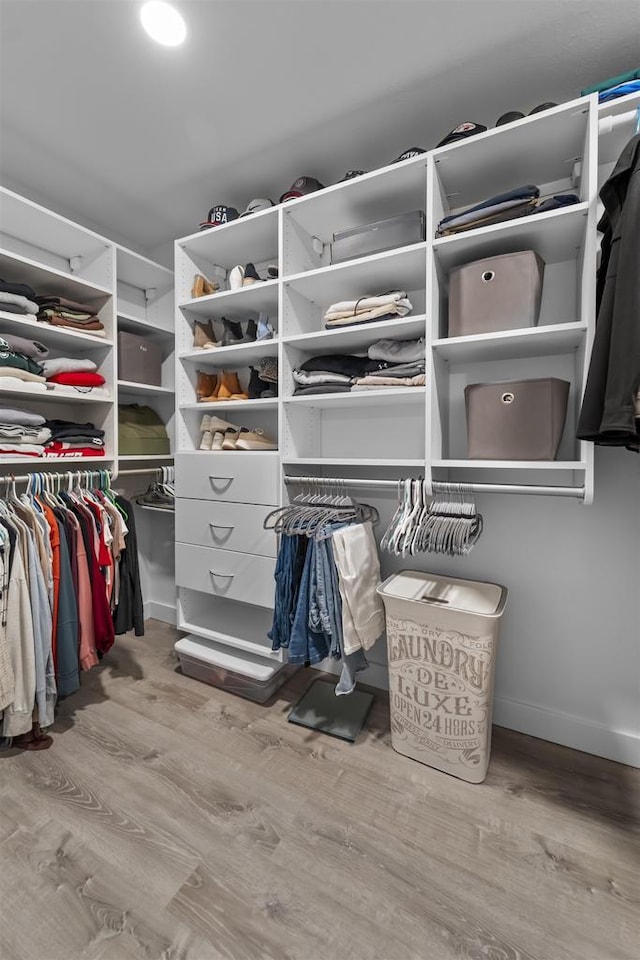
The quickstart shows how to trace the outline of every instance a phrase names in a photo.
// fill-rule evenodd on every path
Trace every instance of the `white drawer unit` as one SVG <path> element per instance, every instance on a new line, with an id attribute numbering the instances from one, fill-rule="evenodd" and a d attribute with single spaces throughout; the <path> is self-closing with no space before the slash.
<path id="1" fill-rule="evenodd" d="M 240 600 L 258 606 L 272 608 L 274 598 L 274 559 L 221 549 L 176 543 L 176 581 L 178 586 L 232 600 Z"/>
<path id="2" fill-rule="evenodd" d="M 267 557 L 277 557 L 277 539 L 274 531 L 263 530 L 263 521 L 274 507 L 260 505 L 235 503 L 216 500 L 208 502 L 192 499 L 176 499 L 176 540 L 182 543 L 239 552 Z"/>
<path id="3" fill-rule="evenodd" d="M 277 453 L 221 452 L 212 454 L 196 453 L 181 454 L 176 456 L 176 494 L 179 498 L 229 501 L 247 504 L 263 504 L 277 506 L 279 502 L 279 458 Z"/>

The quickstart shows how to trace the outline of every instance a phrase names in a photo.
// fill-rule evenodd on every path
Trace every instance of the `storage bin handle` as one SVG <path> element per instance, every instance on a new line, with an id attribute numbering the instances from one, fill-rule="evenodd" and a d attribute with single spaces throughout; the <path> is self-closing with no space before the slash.
<path id="1" fill-rule="evenodd" d="M 438 604 L 449 605 L 449 600 L 431 595 L 425 594 L 418 599 L 422 602 L 433 603 Z"/>
<path id="2" fill-rule="evenodd" d="M 223 525 L 215 524 L 211 522 L 210 521 L 209 526 L 214 529 L 230 530 L 234 530 L 234 525 Z"/>
<path id="3" fill-rule="evenodd" d="M 231 484 L 234 478 L 232 477 L 220 477 L 209 475 L 209 480 L 213 483 L 217 482 Z"/>
<path id="4" fill-rule="evenodd" d="M 211 576 L 215 577 L 233 579 L 235 575 L 236 574 L 226 574 L 218 573 L 212 570 L 209 571 L 209 572 Z"/>

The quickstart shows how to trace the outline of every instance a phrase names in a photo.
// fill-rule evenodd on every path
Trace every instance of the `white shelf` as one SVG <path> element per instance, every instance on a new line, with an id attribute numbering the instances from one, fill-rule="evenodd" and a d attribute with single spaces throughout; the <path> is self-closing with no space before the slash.
<path id="1" fill-rule="evenodd" d="M 320 352 L 324 354 L 359 352 L 365 351 L 369 345 L 382 338 L 405 339 L 418 339 L 425 336 L 426 314 L 418 314 L 405 317 L 296 335 L 283 338 L 285 345 L 313 353 Z"/>
<path id="2" fill-rule="evenodd" d="M 277 313 L 279 280 L 257 282 L 237 290 L 226 290 L 206 296 L 189 300 L 180 304 L 180 308 L 198 316 L 210 317 L 215 314 L 229 318 L 239 317 L 246 320 L 248 312 L 257 313 L 261 311 L 273 316 Z"/>
<path id="3" fill-rule="evenodd" d="M 456 209 L 476 203 L 520 184 L 531 183 L 540 185 L 570 179 L 574 163 L 582 158 L 585 148 L 589 98 L 581 98 L 541 113 L 526 117 L 511 124 L 491 129 L 475 136 L 435 150 L 433 154 L 437 172 L 446 194 L 450 195 Z"/>
<path id="4" fill-rule="evenodd" d="M 138 462 L 145 461 L 143 462 L 152 461 L 150 462 L 160 461 L 173 460 L 174 456 L 173 452 L 168 454 L 147 455 L 143 454 L 139 455 L 118 455 L 118 462 Z"/>
<path id="5" fill-rule="evenodd" d="M 383 387 L 366 391 L 348 392 L 340 392 L 325 394 L 293 396 L 284 398 L 284 404 L 301 405 L 316 408 L 343 406 L 380 405 L 387 406 L 411 403 L 425 403 L 425 386 L 422 387 Z"/>
<path id="6" fill-rule="evenodd" d="M 585 323 L 579 322 L 568 323 L 475 335 L 437 339 L 431 344 L 437 356 L 453 364 L 493 360 L 514 359 L 562 354 L 576 350 L 584 343 L 587 327 Z"/>
<path id="7" fill-rule="evenodd" d="M 216 411 L 226 410 L 231 417 L 233 410 L 239 409 L 246 410 L 252 409 L 257 410 L 276 410 L 278 405 L 278 398 L 271 399 L 239 400 L 218 401 L 193 403 L 180 405 L 180 409 L 185 410 L 200 410 L 205 411 L 218 410 Z"/>
<path id="8" fill-rule="evenodd" d="M 36 261 L 5 249 L 0 249 L 0 274 L 5 280 L 26 283 L 33 287 L 37 295 L 49 295 L 62 296 L 82 302 L 92 303 L 96 301 L 101 304 L 112 295 L 112 291 L 107 288 L 87 281 L 50 266 L 44 266 Z"/>
<path id="9" fill-rule="evenodd" d="M 285 288 L 290 287 L 310 300 L 319 303 L 324 307 L 332 302 L 367 295 L 376 295 L 390 289 L 409 291 L 424 287 L 426 268 L 426 241 L 413 245 L 365 257 L 342 264 L 331 265 L 285 278 L 284 283 Z"/>
<path id="10" fill-rule="evenodd" d="M 547 470 L 551 471 L 584 470 L 588 467 L 585 462 L 577 461 L 518 461 L 496 460 L 445 460 L 433 460 L 431 465 L 435 468 L 445 468 L 473 470 L 477 469 L 488 470 Z"/>
<path id="11" fill-rule="evenodd" d="M 0 396 L 8 396 L 33 400 L 41 399 L 47 404 L 54 402 L 93 403 L 109 404 L 113 403 L 113 396 L 94 397 L 90 394 L 85 394 L 77 391 L 72 387 L 67 388 L 70 392 L 64 392 L 57 387 L 53 389 L 34 389 L 38 385 L 25 382 L 25 389 L 6 387 L 1 383 L 4 378 L 0 378 Z"/>
<path id="12" fill-rule="evenodd" d="M 131 394 L 142 394 L 147 395 L 151 394 L 158 395 L 173 395 L 175 391 L 171 388 L 128 381 L 117 380 L 119 392 Z"/>
<path id="13" fill-rule="evenodd" d="M 311 236 L 318 236 L 329 242 L 334 232 L 416 210 L 425 210 L 425 169 L 428 158 L 423 154 L 408 161 L 390 165 L 384 168 L 372 171 L 351 180 L 336 184 L 300 199 L 283 205 L 285 218 L 290 217 Z"/>
<path id="14" fill-rule="evenodd" d="M 340 458 L 327 458 L 320 456 L 315 457 L 287 458 L 282 459 L 283 465 L 296 466 L 296 465 L 339 466 L 371 467 L 380 468 L 404 468 L 425 470 L 425 459 L 394 459 Z"/>
<path id="15" fill-rule="evenodd" d="M 248 366 L 268 356 L 276 356 L 278 351 L 278 338 L 268 340 L 256 341 L 239 345 L 206 349 L 191 349 L 178 355 L 179 360 L 198 362 L 220 366 Z"/>
<path id="16" fill-rule="evenodd" d="M 100 337 L 73 329 L 68 329 L 52 325 L 46 322 L 28 320 L 18 314 L 8 315 L 2 314 L 0 318 L 0 327 L 5 330 L 12 326 L 17 334 L 44 342 L 46 346 L 59 348 L 64 350 L 68 347 L 99 348 L 113 348 L 113 340 L 106 337 Z M 2 305 L 0 303 L 0 314 Z"/>
<path id="17" fill-rule="evenodd" d="M 447 271 L 456 266 L 494 255 L 533 249 L 548 263 L 575 259 L 584 239 L 585 226 L 589 203 L 580 203 L 556 210 L 515 219 L 449 236 L 435 239 L 433 245 L 436 261 Z"/>
<path id="18" fill-rule="evenodd" d="M 168 340 L 173 341 L 175 331 L 158 327 L 154 321 L 147 320 L 122 311 L 118 310 L 117 315 L 118 325 L 118 329 L 124 331 L 133 333 L 164 341 Z"/>
<path id="19" fill-rule="evenodd" d="M 179 240 L 177 246 L 188 254 L 228 268 L 240 264 L 244 266 L 247 262 L 261 263 L 273 257 L 274 265 L 277 261 L 278 239 L 278 207 L 273 207 L 222 225 L 195 232 Z M 203 211 L 203 220 L 207 212 Z"/>
<path id="20" fill-rule="evenodd" d="M 116 248 L 117 280 L 143 290 L 154 288 L 157 292 L 168 291 L 173 285 L 173 271 L 152 261 L 146 257 L 117 243 Z"/>

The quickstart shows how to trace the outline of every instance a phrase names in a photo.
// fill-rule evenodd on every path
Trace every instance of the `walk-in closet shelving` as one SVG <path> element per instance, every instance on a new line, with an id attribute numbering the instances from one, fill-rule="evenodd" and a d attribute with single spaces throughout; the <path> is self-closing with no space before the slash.
<path id="1" fill-rule="evenodd" d="M 170 462 L 174 446 L 175 396 L 175 341 L 173 271 L 121 245 L 116 245 L 117 328 L 119 337 L 119 376 L 117 383 L 118 405 L 137 404 L 148 406 L 156 412 L 166 427 L 172 452 L 164 456 L 155 455 L 150 459 Z M 126 348 L 120 338 L 121 333 L 129 333 L 141 338 L 160 350 L 161 360 L 161 385 L 124 379 L 121 375 L 122 354 Z M 134 456 L 130 454 L 126 458 L 127 462 L 148 460 L 148 455 Z"/>
<path id="2" fill-rule="evenodd" d="M 230 500 L 245 504 L 238 517 L 266 501 L 258 496 L 267 456 L 270 469 L 348 477 L 351 473 L 394 480 L 409 475 L 490 484 L 491 490 L 555 485 L 589 501 L 594 487 L 591 447 L 573 439 L 594 327 L 597 124 L 596 97 L 584 98 L 345 182 L 252 216 L 184 238 L 176 242 L 177 401 L 182 471 L 178 470 L 178 495 L 219 506 Z M 279 337 L 268 347 L 247 345 L 244 359 L 256 359 L 262 350 L 279 358 L 279 393 L 258 425 L 278 432 L 278 454 L 198 453 L 199 421 L 205 411 L 249 427 L 258 417 L 259 401 L 200 404 L 195 399 L 196 370 L 220 369 L 227 363 L 224 352 L 193 350 L 193 323 L 196 318 L 245 320 L 266 308 Z M 559 376 L 571 382 L 569 412 L 557 461 L 469 461 L 463 391 L 467 383 L 527 377 Z M 481 258 L 533 248 L 546 261 L 539 326 L 457 338 L 447 337 L 448 283 L 451 269 Z M 186 564 L 180 596 L 181 627 L 243 650 L 267 649 L 266 636 L 250 632 L 268 621 L 257 609 L 253 586 L 224 554 L 224 543 L 195 541 L 188 545 L 204 550 L 197 568 L 209 558 L 213 573 L 195 588 Z M 362 352 L 380 338 L 426 338 L 427 387 L 381 388 L 377 391 L 295 396 L 292 371 L 310 356 Z M 571 206 L 437 239 L 438 222 L 448 214 L 524 183 L 536 183 L 542 196 L 576 192 L 579 202 Z M 425 212 L 426 240 L 333 265 L 330 244 L 335 232 L 417 210 Z M 414 308 L 407 317 L 329 330 L 324 329 L 324 313 L 330 304 L 394 289 L 405 290 Z M 265 277 L 267 263 L 279 266 L 280 278 L 234 291 L 226 289 L 227 271 L 250 260 Z M 221 291 L 193 301 L 190 290 L 197 271 L 221 284 Z M 196 493 L 179 492 L 195 463 L 205 473 Z M 276 506 L 286 494 L 266 482 L 270 504 Z M 229 367 L 239 367 L 245 346 L 229 351 Z M 256 554 L 243 539 L 238 553 Z M 221 558 L 229 562 L 222 571 L 214 562 Z M 236 517 L 232 538 L 243 523 Z"/>

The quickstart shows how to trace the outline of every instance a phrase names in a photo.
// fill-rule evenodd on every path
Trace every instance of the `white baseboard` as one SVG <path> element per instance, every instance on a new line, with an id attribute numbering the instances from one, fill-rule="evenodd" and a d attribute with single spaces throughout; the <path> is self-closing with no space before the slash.
<path id="1" fill-rule="evenodd" d="M 615 729 L 590 720 L 526 703 L 505 698 L 496 698 L 494 702 L 493 722 L 497 725 L 545 740 L 608 759 L 635 767 L 640 767 L 640 734 Z M 361 683 L 388 691 L 388 671 L 387 664 L 370 663 L 369 668 L 358 676 Z M 340 674 L 340 663 L 335 661 L 325 661 L 318 667 L 325 672 Z"/>
<path id="2" fill-rule="evenodd" d="M 177 621 L 176 609 L 175 605 L 151 601 L 144 602 L 144 619 L 155 619 L 175 626 Z"/>
<path id="3" fill-rule="evenodd" d="M 493 723 L 498 725 L 591 754 L 640 768 L 640 735 L 629 731 L 618 730 L 590 720 L 526 703 L 505 698 L 497 698 L 494 702 Z"/>

